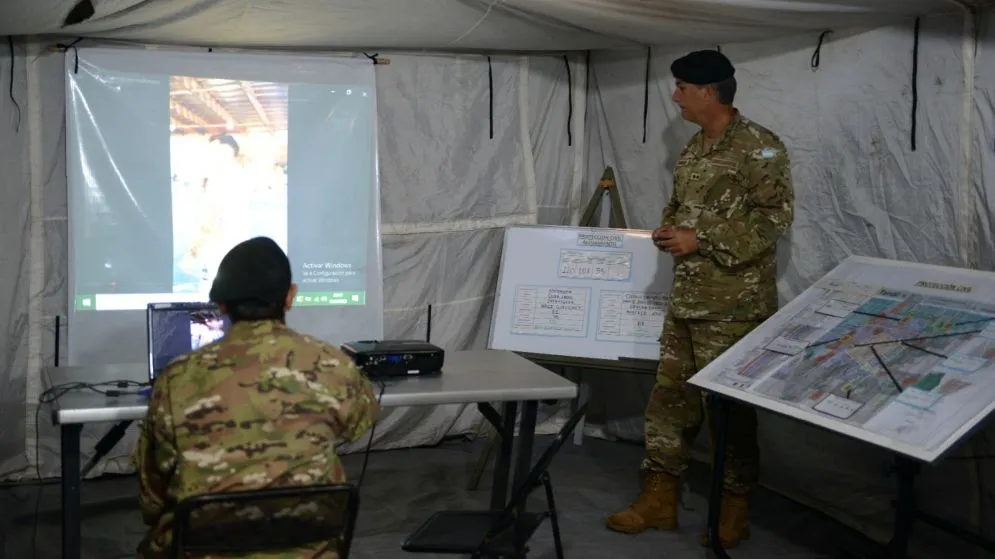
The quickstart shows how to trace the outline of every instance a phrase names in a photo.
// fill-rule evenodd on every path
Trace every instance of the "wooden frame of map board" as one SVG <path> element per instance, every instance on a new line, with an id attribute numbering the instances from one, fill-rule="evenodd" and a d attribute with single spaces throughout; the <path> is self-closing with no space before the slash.
<path id="1" fill-rule="evenodd" d="M 920 460 L 931 463 L 941 458 L 995 410 L 995 273 L 853 256 L 846 260 L 689 380 L 692 385 Z"/>

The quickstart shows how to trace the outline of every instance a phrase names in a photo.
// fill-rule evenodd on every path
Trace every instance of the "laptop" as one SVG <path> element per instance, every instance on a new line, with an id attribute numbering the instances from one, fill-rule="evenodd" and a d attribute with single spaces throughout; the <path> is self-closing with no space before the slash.
<path id="1" fill-rule="evenodd" d="M 230 320 L 213 303 L 150 303 L 147 307 L 147 327 L 149 380 L 150 384 L 174 359 L 215 341 L 223 337 L 230 327 Z"/>

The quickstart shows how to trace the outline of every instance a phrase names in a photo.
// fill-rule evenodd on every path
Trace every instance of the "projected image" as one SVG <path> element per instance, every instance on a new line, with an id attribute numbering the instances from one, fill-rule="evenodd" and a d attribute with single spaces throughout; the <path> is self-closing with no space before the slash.
<path id="1" fill-rule="evenodd" d="M 170 158 L 173 248 L 173 293 L 207 294 L 221 259 L 235 244 L 255 236 L 271 236 L 286 252 L 288 243 L 287 223 L 288 109 L 288 88 L 287 84 L 171 76 L 169 96 L 170 120 Z"/>
<path id="2" fill-rule="evenodd" d="M 106 61 L 89 65 L 86 72 L 66 71 L 70 86 L 67 138 L 71 251 L 70 294 L 74 320 L 93 320 L 76 332 L 101 331 L 97 322 L 111 317 L 74 318 L 88 313 L 143 311 L 150 302 L 206 302 L 221 259 L 234 245 L 256 236 L 272 237 L 288 254 L 298 291 L 295 307 L 363 307 L 380 304 L 378 295 L 368 302 L 368 289 L 380 286 L 376 113 L 376 92 L 369 66 L 305 58 L 284 68 L 284 62 L 262 58 L 254 61 L 271 67 L 249 69 L 213 55 L 197 61 L 172 54 L 135 56 L 128 69 L 120 68 L 117 55 L 108 50 Z M 158 68 L 184 68 L 174 73 L 145 72 L 138 63 L 148 57 L 161 59 Z M 337 314 L 379 313 L 374 309 L 354 308 Z M 310 317 L 325 312 L 317 309 L 304 311 Z M 78 334 L 73 344 L 87 336 Z"/>

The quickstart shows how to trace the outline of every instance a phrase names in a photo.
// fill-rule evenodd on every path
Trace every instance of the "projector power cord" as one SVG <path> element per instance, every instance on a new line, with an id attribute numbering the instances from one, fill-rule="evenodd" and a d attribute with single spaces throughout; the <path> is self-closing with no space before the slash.
<path id="1" fill-rule="evenodd" d="M 42 479 L 40 464 L 40 412 L 43 405 L 56 402 L 67 393 L 77 390 L 87 390 L 110 397 L 117 397 L 127 395 L 138 395 L 141 388 L 148 387 L 148 384 L 129 380 L 120 380 L 97 383 L 74 382 L 55 385 L 42 392 L 39 396 L 34 416 L 35 432 L 34 462 L 36 478 L 39 485 L 35 500 L 31 541 L 32 557 L 37 559 L 37 541 L 40 507 L 45 486 Z"/>
<path id="2" fill-rule="evenodd" d="M 365 475 L 374 438 L 376 426 L 376 422 L 374 422 L 370 430 L 370 437 L 365 449 L 363 461 L 360 474 L 358 478 L 356 487 L 358 492 L 362 485 Z M 378 406 L 381 404 L 386 385 L 385 381 L 378 381 L 379 388 L 379 392 L 377 400 Z"/>

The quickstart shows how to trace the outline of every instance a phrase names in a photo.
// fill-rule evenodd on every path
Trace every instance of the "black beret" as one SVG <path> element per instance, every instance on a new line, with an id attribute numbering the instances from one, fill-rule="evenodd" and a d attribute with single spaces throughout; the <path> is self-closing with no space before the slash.
<path id="1" fill-rule="evenodd" d="M 209 295 L 211 301 L 217 303 L 226 303 L 232 301 L 252 300 L 275 303 L 282 302 L 289 290 L 291 283 L 291 271 L 289 259 L 277 243 L 268 237 L 257 237 L 238 244 L 225 255 L 220 264 Z"/>
<path id="2" fill-rule="evenodd" d="M 675 79 L 691 84 L 700 86 L 714 84 L 728 79 L 734 76 L 735 70 L 732 64 L 727 57 L 717 50 L 700 50 L 688 54 L 674 61 L 671 66 L 671 72 Z"/>

